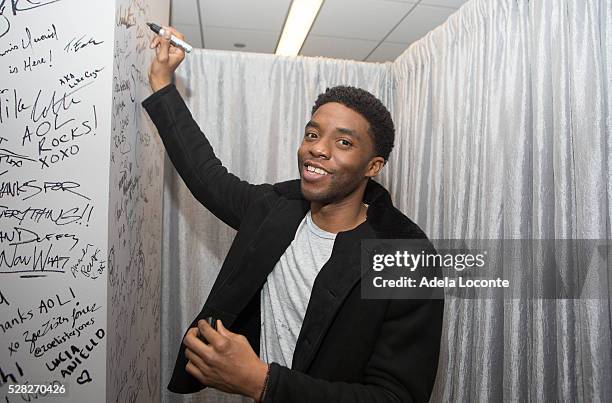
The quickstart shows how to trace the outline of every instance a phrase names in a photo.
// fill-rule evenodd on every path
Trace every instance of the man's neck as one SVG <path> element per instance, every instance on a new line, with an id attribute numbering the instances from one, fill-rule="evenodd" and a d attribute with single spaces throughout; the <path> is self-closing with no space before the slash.
<path id="1" fill-rule="evenodd" d="M 336 233 L 353 229 L 365 221 L 367 213 L 367 207 L 363 202 L 363 191 L 348 197 L 336 203 L 327 204 L 323 205 L 315 202 L 311 202 L 311 214 L 313 222 L 320 228 L 325 231 L 332 233 Z"/>

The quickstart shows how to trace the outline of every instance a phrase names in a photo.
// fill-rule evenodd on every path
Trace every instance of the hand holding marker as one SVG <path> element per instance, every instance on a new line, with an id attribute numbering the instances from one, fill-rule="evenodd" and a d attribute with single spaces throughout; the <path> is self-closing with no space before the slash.
<path id="1" fill-rule="evenodd" d="M 173 35 L 169 31 L 158 25 L 153 23 L 146 23 L 152 31 L 168 40 L 173 46 L 182 48 L 185 52 L 189 53 L 193 50 L 192 46 L 191 46 L 182 40 Z"/>
<path id="2" fill-rule="evenodd" d="M 156 35 L 151 39 L 150 48 L 155 50 L 155 55 L 152 59 L 149 71 L 149 81 L 151 88 L 154 92 L 167 86 L 172 83 L 175 71 L 184 59 L 186 54 L 187 47 L 191 50 L 191 47 L 184 42 L 184 35 L 178 31 L 171 27 L 160 27 L 154 24 L 148 24 L 154 32 L 159 32 L 163 29 L 165 36 Z M 184 43 L 186 46 L 179 46 Z"/>

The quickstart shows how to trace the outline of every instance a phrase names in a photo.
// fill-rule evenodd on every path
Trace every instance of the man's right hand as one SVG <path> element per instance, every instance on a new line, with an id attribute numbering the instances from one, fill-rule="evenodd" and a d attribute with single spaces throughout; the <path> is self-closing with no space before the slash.
<path id="1" fill-rule="evenodd" d="M 179 65 L 185 58 L 185 53 L 183 49 L 171 45 L 168 39 L 155 35 L 150 45 L 151 49 L 155 48 L 156 55 L 152 60 L 149 72 L 149 80 L 151 88 L 154 92 L 166 86 L 172 82 L 172 77 L 174 72 Z M 177 31 L 171 27 L 163 27 L 179 39 L 184 40 L 184 35 Z"/>

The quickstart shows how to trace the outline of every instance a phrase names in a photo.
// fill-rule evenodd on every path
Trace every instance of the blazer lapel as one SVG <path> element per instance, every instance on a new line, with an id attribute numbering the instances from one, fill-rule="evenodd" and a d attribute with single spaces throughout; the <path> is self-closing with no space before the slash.
<path id="1" fill-rule="evenodd" d="M 361 239 L 376 238 L 376 234 L 367 222 L 349 232 L 339 233 L 336 238 L 330 260 L 325 264 L 318 274 L 315 281 L 307 309 L 293 355 L 292 368 L 301 371 L 305 372 L 312 361 L 318 348 L 334 317 L 351 290 L 359 281 L 361 276 L 360 257 L 360 249 L 354 245 L 359 245 Z"/>

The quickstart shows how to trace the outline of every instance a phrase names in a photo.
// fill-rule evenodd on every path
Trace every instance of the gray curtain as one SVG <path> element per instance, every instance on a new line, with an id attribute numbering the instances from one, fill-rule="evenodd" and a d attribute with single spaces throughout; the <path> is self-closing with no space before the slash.
<path id="1" fill-rule="evenodd" d="M 396 145 L 381 181 L 390 191 L 397 207 L 419 224 L 431 238 L 522 239 L 610 239 L 611 151 L 612 106 L 610 102 L 612 42 L 612 5 L 610 1 L 563 0 L 471 0 L 442 25 L 412 46 L 393 63 L 373 64 L 315 58 L 292 58 L 200 50 L 188 56 L 176 79 L 192 111 L 224 164 L 238 176 L 253 182 L 273 182 L 297 177 L 295 154 L 312 104 L 318 94 L 334 84 L 351 84 L 372 91 L 391 109 L 397 129 Z M 608 270 L 595 281 L 606 290 L 603 299 L 475 299 L 447 298 L 439 370 L 432 401 L 612 401 L 612 362 L 610 280 Z M 163 253 L 162 386 L 165 390 L 183 331 L 204 302 L 234 233 L 195 202 L 171 167 L 167 165 L 166 176 Z M 184 398 L 164 392 L 164 401 L 242 401 L 212 390 Z"/>
<path id="2" fill-rule="evenodd" d="M 434 238 L 501 239 L 610 239 L 611 110 L 612 5 L 610 1 L 517 0 L 513 1 L 470 1 L 442 25 L 407 50 L 393 65 L 396 87 L 396 123 L 401 134 L 392 170 L 392 190 L 396 203 Z M 433 401 L 465 402 L 470 401 L 612 401 L 612 353 L 608 270 L 598 280 L 605 283 L 606 298 L 563 300 L 447 299 L 441 357 Z"/>

